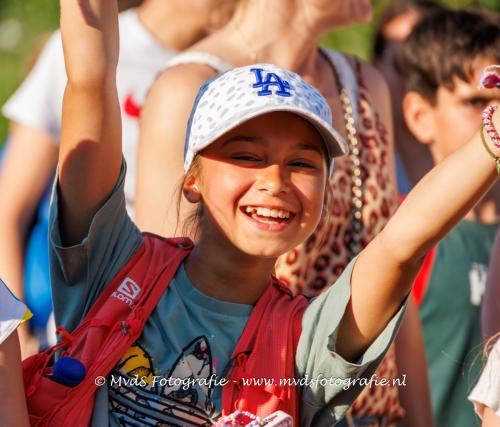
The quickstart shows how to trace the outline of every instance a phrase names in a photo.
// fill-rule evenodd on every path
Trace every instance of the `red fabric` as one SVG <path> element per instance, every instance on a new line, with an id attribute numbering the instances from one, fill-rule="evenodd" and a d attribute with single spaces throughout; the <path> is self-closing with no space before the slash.
<path id="1" fill-rule="evenodd" d="M 95 379 L 99 376 L 106 377 L 122 356 L 140 335 L 147 319 L 171 281 L 180 264 L 189 253 L 193 243 L 186 239 L 164 239 L 146 233 L 143 245 L 112 280 L 92 307 L 81 324 L 70 334 L 59 327 L 61 342 L 44 352 L 30 357 L 23 362 L 23 375 L 31 426 L 60 426 L 87 427 L 91 418 L 96 390 Z M 299 395 L 297 386 L 280 386 L 280 378 L 295 378 L 295 354 L 301 331 L 302 315 L 308 303 L 304 297 L 293 298 L 289 291 L 274 278 L 255 306 L 233 354 L 234 366 L 229 376 L 229 383 L 223 388 L 222 399 L 223 414 L 227 415 L 237 409 L 249 411 L 263 418 L 278 410 L 282 410 L 293 416 L 298 424 Z M 74 357 L 82 362 L 86 368 L 86 377 L 77 387 L 70 387 L 54 382 L 49 377 L 53 369 L 48 365 L 53 355 L 62 349 L 62 355 Z M 113 296 L 125 279 L 130 278 L 142 288 L 133 305 Z M 274 385 L 244 386 L 241 380 L 246 377 L 274 380 Z"/>
<path id="2" fill-rule="evenodd" d="M 187 250 L 191 247 L 190 241 L 183 239 L 165 240 L 145 234 L 143 244 L 137 252 L 113 279 L 90 310 L 81 324 L 70 334 L 64 331 L 60 343 L 44 352 L 30 357 L 23 362 L 23 375 L 31 426 L 66 426 L 81 427 L 88 426 L 92 413 L 96 389 L 95 378 L 99 376 L 106 377 L 125 352 L 138 338 L 147 319 L 173 277 L 179 265 L 190 252 L 179 248 L 179 244 Z M 48 376 L 52 373 L 52 368 L 47 366 L 53 354 L 63 348 L 62 355 L 71 356 L 81 361 L 87 369 L 85 378 L 77 387 L 69 387 L 52 381 Z M 112 297 L 127 276 L 140 286 L 141 290 L 133 307 L 125 301 Z"/>
<path id="3" fill-rule="evenodd" d="M 132 94 L 128 94 L 125 99 L 123 107 L 125 113 L 129 116 L 135 118 L 139 118 L 141 113 L 141 106 L 137 104 L 134 100 L 132 96 Z"/>
<path id="4" fill-rule="evenodd" d="M 264 418 L 277 410 L 281 410 L 291 415 L 298 426 L 299 395 L 297 386 L 280 385 L 280 379 L 295 379 L 295 356 L 298 342 L 302 328 L 302 316 L 307 305 L 307 300 L 301 296 L 293 298 L 289 290 L 273 278 L 272 283 L 260 298 L 253 311 L 232 356 L 235 361 L 234 366 L 229 376 L 229 383 L 223 388 L 222 399 L 223 415 L 227 415 L 237 410 L 250 412 L 260 417 Z M 265 384 L 248 386 L 243 384 L 243 379 L 272 380 L 273 384 Z"/>
<path id="5" fill-rule="evenodd" d="M 436 248 L 434 247 L 427 254 L 415 280 L 412 292 L 415 301 L 418 307 L 420 305 L 423 299 L 431 276 L 436 254 Z"/>

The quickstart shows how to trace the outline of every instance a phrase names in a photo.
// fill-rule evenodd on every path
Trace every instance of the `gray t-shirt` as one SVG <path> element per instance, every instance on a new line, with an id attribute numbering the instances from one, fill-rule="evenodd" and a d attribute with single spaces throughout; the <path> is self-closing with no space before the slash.
<path id="1" fill-rule="evenodd" d="M 147 322 L 139 339 L 123 356 L 108 378 L 107 384 L 98 389 L 91 426 L 141 426 L 145 425 L 208 426 L 220 415 L 221 388 L 200 386 L 201 381 L 188 381 L 202 378 L 221 377 L 252 310 L 252 306 L 220 301 L 203 294 L 192 284 L 181 266 Z M 338 421 L 362 389 L 362 382 L 348 386 L 346 381 L 371 377 L 393 339 L 404 311 L 404 305 L 365 352 L 356 364 L 347 362 L 335 352 L 337 329 L 350 297 L 350 277 L 354 260 L 334 285 L 310 303 L 303 317 L 302 332 L 295 357 L 297 378 L 308 379 L 301 389 L 301 426 L 327 427 Z M 56 323 L 71 331 L 80 323 L 105 287 L 140 246 L 142 241 L 142 235 L 126 213 L 123 189 L 125 170 L 124 164 L 118 183 L 109 198 L 95 215 L 87 235 L 80 244 L 69 247 L 62 246 L 58 214 L 58 193 L 54 191 L 50 215 L 50 260 Z M 324 378 L 323 384 L 311 380 Z M 129 381 L 136 378 L 144 381 Z M 181 384 L 176 378 L 185 381 Z"/>

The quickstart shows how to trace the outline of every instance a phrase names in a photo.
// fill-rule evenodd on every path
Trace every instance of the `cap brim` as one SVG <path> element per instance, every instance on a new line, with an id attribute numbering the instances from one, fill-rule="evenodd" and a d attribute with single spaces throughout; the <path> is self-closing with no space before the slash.
<path id="1" fill-rule="evenodd" d="M 309 111 L 301 108 L 283 104 L 284 105 L 270 105 L 266 108 L 261 108 L 254 111 L 248 111 L 236 120 L 228 121 L 227 126 L 220 126 L 215 134 L 210 136 L 208 139 L 198 151 L 200 151 L 225 134 L 244 123 L 254 118 L 273 112 L 289 112 L 299 116 L 307 120 L 318 132 L 324 141 L 329 157 L 332 158 L 342 156 L 349 153 L 348 146 L 344 138 L 328 123 Z"/>
<path id="2" fill-rule="evenodd" d="M 349 153 L 349 148 L 344 138 L 338 131 L 325 121 L 305 110 L 299 108 L 295 109 L 290 107 L 279 111 L 288 111 L 297 115 L 305 119 L 316 128 L 316 129 L 322 137 L 327 148 L 330 158 L 342 156 Z"/>

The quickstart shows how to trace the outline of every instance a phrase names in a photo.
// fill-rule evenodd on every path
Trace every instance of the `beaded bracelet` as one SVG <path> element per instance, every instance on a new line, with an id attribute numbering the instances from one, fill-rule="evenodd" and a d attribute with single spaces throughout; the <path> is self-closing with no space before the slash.
<path id="1" fill-rule="evenodd" d="M 238 410 L 220 419 L 215 425 L 215 427 L 236 427 L 240 426 L 249 427 L 258 427 L 263 425 L 259 417 L 249 412 L 245 411 L 238 411 Z"/>
<path id="2" fill-rule="evenodd" d="M 495 160 L 497 167 L 497 172 L 500 176 L 500 157 L 495 155 L 488 146 L 488 145 L 484 136 L 484 131 L 485 127 L 482 123 L 480 131 L 480 135 L 483 145 L 490 156 Z"/>
<path id="3" fill-rule="evenodd" d="M 482 73 L 479 83 L 478 88 L 481 89 L 485 88 L 487 89 L 500 88 L 500 65 L 490 65 L 485 68 Z"/>
<path id="4" fill-rule="evenodd" d="M 496 148 L 500 148 L 500 137 L 492 121 L 492 116 L 498 106 L 494 105 L 490 105 L 482 112 L 482 118 L 483 126 L 491 140 L 492 140 Z"/>
<path id="5" fill-rule="evenodd" d="M 495 161 L 497 165 L 497 171 L 500 175 L 500 157 L 497 156 L 492 152 L 487 143 L 484 134 L 484 129 L 492 141 L 495 147 L 500 148 L 500 137 L 492 121 L 492 116 L 498 106 L 494 105 L 490 105 L 482 112 L 482 122 L 480 134 L 483 145 L 488 153 Z M 480 79 L 478 89 L 489 89 L 500 88 L 500 65 L 490 65 L 485 68 Z"/>

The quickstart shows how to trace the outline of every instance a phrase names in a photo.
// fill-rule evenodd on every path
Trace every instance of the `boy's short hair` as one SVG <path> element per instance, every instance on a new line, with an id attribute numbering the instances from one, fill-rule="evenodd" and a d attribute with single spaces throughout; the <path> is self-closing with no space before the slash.
<path id="1" fill-rule="evenodd" d="M 385 29 L 388 24 L 395 19 L 409 12 L 413 12 L 417 14 L 420 20 L 423 16 L 436 11 L 445 9 L 445 6 L 442 5 L 433 0 L 394 0 L 389 6 L 384 9 L 382 14 L 376 25 L 374 36 L 375 37 L 373 55 L 374 59 L 380 59 L 383 55 L 388 41 L 385 33 Z"/>
<path id="2" fill-rule="evenodd" d="M 500 21 L 498 15 L 493 11 L 477 10 L 444 10 L 429 14 L 418 23 L 411 34 L 403 44 L 397 59 L 397 67 L 405 80 L 408 91 L 416 91 L 434 104 L 438 88 L 442 86 L 450 90 L 455 89 L 453 80 L 455 76 L 465 81 L 469 81 L 473 72 L 474 62 L 479 58 L 490 58 L 500 64 Z"/>

